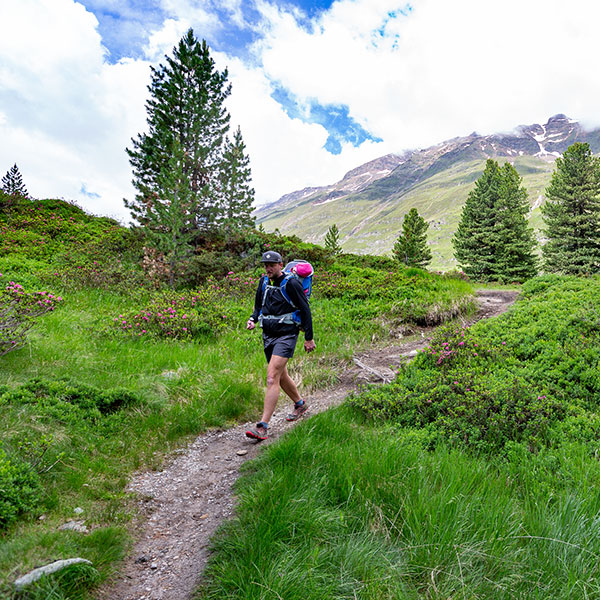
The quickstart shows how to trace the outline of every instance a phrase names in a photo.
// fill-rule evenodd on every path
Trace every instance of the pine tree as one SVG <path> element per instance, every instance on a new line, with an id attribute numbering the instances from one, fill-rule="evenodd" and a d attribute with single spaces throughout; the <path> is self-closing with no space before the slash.
<path id="1" fill-rule="evenodd" d="M 529 205 L 526 191 L 522 184 L 522 179 L 514 167 L 507 161 L 500 170 L 501 182 L 496 208 L 496 229 L 495 233 L 496 257 L 493 274 L 493 279 L 510 282 L 521 282 L 536 275 L 538 260 L 534 251 L 537 243 L 534 236 L 533 230 L 528 224 L 526 217 L 529 211 Z"/>
<path id="2" fill-rule="evenodd" d="M 600 268 L 600 159 L 593 156 L 587 143 L 575 143 L 564 152 L 563 157 L 557 159 L 551 182 L 546 191 L 547 201 L 542 207 L 542 214 L 546 227 L 545 234 L 548 241 L 542 248 L 544 260 L 544 266 L 547 271 L 578 275 L 596 273 Z"/>
<path id="3" fill-rule="evenodd" d="M 191 28 L 173 51 L 173 57 L 166 57 L 166 64 L 152 69 L 152 80 L 149 89 L 151 96 L 146 105 L 148 130 L 132 140 L 133 148 L 127 149 L 134 176 L 133 183 L 138 193 L 133 201 L 125 201 L 134 219 L 145 228 L 154 220 L 150 214 L 156 210 L 156 199 L 161 197 L 161 169 L 171 160 L 175 141 L 183 153 L 182 173 L 189 183 L 190 205 L 193 216 L 193 228 L 202 231 L 214 229 L 221 210 L 218 200 L 222 165 L 224 140 L 229 127 L 229 115 L 223 104 L 230 93 L 226 69 L 222 72 L 217 71 L 205 41 L 198 42 Z"/>
<path id="4" fill-rule="evenodd" d="M 502 168 L 493 159 L 488 159 L 483 175 L 476 181 L 474 189 L 470 192 L 464 205 L 459 224 L 452 241 L 456 258 L 461 268 L 475 280 L 488 281 L 493 280 L 522 281 L 536 274 L 535 241 L 532 230 L 527 226 L 526 215 L 528 211 L 527 194 L 522 185 L 522 180 L 512 165 L 506 163 Z"/>
<path id="5" fill-rule="evenodd" d="M 419 215 L 416 208 L 411 208 L 409 212 L 404 216 L 402 228 L 402 232 L 395 242 L 392 252 L 396 259 L 407 266 L 425 268 L 432 258 L 432 254 L 427 244 L 427 237 L 426 233 L 429 226 L 427 222 Z"/>
<path id="6" fill-rule="evenodd" d="M 243 141 L 239 126 L 234 135 L 232 142 L 226 139 L 220 178 L 221 184 L 220 192 L 221 196 L 221 221 L 228 230 L 253 228 L 255 224 L 255 219 L 252 215 L 254 196 L 254 190 L 251 186 L 251 172 L 249 164 L 249 158 L 245 152 L 246 147 Z"/>
<path id="7" fill-rule="evenodd" d="M 16 163 L 12 168 L 8 170 L 4 177 L 2 179 L 2 191 L 9 195 L 21 196 L 27 198 L 28 196 L 28 192 L 23 182 L 21 174 Z"/>
<path id="8" fill-rule="evenodd" d="M 339 231 L 336 224 L 334 224 L 329 227 L 324 239 L 325 247 L 335 256 L 339 255 L 343 251 L 339 243 L 340 235 Z"/>
<path id="9" fill-rule="evenodd" d="M 192 249 L 190 243 L 193 239 L 194 231 L 192 225 L 194 218 L 192 210 L 193 204 L 189 181 L 184 172 L 186 161 L 185 154 L 175 139 L 172 152 L 168 162 L 161 170 L 157 177 L 157 183 L 161 193 L 156 195 L 146 216 L 148 237 L 151 245 L 163 255 L 167 264 L 170 286 L 174 289 L 176 281 L 185 273 L 186 261 L 191 255 Z"/>

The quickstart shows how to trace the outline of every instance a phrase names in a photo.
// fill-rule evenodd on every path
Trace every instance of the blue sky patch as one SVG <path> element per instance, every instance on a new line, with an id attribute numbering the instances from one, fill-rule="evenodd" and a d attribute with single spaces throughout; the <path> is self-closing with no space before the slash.
<path id="1" fill-rule="evenodd" d="M 82 183 L 80 190 L 80 193 L 89 198 L 96 199 L 100 198 L 101 197 L 98 193 L 88 191 L 85 183 Z"/>
<path id="2" fill-rule="evenodd" d="M 213 12 L 218 16 L 220 26 L 218 31 L 213 35 L 207 35 L 206 38 L 211 48 L 246 60 L 250 59 L 249 52 L 250 46 L 263 34 L 256 28 L 262 17 L 251 2 L 244 2 L 242 7 L 243 23 L 242 27 L 233 21 L 229 11 L 218 6 L 214 7 Z M 201 38 L 203 34 L 200 29 L 194 29 L 196 36 Z"/>
<path id="3" fill-rule="evenodd" d="M 324 148 L 332 154 L 341 154 L 342 144 L 348 142 L 357 147 L 367 140 L 381 142 L 381 138 L 374 137 L 350 116 L 348 106 L 331 104 L 327 105 L 322 105 L 312 98 L 306 106 L 302 105 L 295 96 L 282 86 L 274 85 L 273 91 L 271 95 L 284 109 L 290 118 L 297 118 L 307 123 L 317 123 L 323 126 L 329 134 Z"/>
<path id="4" fill-rule="evenodd" d="M 109 52 L 107 62 L 114 64 L 124 57 L 139 58 L 143 56 L 142 48 L 146 45 L 150 34 L 159 28 L 168 16 L 162 9 L 159 0 L 121 0 L 117 2 L 113 0 L 78 0 L 87 10 L 95 15 L 99 22 L 98 30 L 102 38 L 102 42 Z"/>

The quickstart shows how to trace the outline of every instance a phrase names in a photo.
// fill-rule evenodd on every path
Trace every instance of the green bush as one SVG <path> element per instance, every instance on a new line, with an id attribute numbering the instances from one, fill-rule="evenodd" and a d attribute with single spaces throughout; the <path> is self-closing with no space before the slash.
<path id="1" fill-rule="evenodd" d="M 0 397 L 0 405 L 7 404 L 15 406 L 27 404 L 35 404 L 42 415 L 49 416 L 61 422 L 77 422 L 82 419 L 93 421 L 123 408 L 142 403 L 137 396 L 126 389 L 112 389 L 102 390 L 86 384 L 69 382 L 64 380 L 48 380 L 40 378 L 35 378 L 15 388 L 4 392 Z"/>
<path id="2" fill-rule="evenodd" d="M 210 280 L 198 291 L 160 291 L 155 293 L 142 309 L 131 310 L 114 317 L 111 329 L 132 336 L 143 338 L 188 339 L 204 336 L 216 337 L 228 328 L 236 328 L 240 323 L 240 315 L 229 299 L 227 291 L 229 286 L 226 282 L 222 287 L 214 280 Z"/>
<path id="3" fill-rule="evenodd" d="M 41 487 L 37 474 L 26 464 L 14 459 L 9 458 L 4 451 L 0 450 L 0 529 L 4 529 L 18 518 L 20 514 L 33 510 L 39 503 L 41 496 Z"/>
<path id="4" fill-rule="evenodd" d="M 522 287 L 523 298 L 505 316 L 479 323 L 471 329 L 444 327 L 436 332 L 430 345 L 411 364 L 401 371 L 393 384 L 369 390 L 350 399 L 350 403 L 372 417 L 391 420 L 403 427 L 428 429 L 432 440 L 442 439 L 483 452 L 499 452 L 509 443 L 524 443 L 532 449 L 559 444 L 564 440 L 590 442 L 596 438 L 599 421 L 596 412 L 600 406 L 600 318 L 596 307 L 600 292 L 600 281 L 553 276 L 533 279 Z"/>
<path id="5" fill-rule="evenodd" d="M 344 253 L 337 256 L 335 260 L 336 264 L 342 267 L 345 266 L 374 269 L 379 270 L 394 271 L 401 270 L 401 265 L 394 259 L 389 257 L 383 256 L 348 254 Z"/>

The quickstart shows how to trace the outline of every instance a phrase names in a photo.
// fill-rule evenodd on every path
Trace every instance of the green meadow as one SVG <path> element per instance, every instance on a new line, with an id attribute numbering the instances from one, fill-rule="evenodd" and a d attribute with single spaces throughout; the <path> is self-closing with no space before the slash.
<path id="1" fill-rule="evenodd" d="M 473 310 L 472 287 L 462 279 L 433 275 L 417 269 L 401 269 L 388 259 L 343 255 L 336 260 L 321 249 L 293 239 L 254 234 L 246 243 L 245 259 L 237 258 L 233 250 L 212 251 L 212 270 L 203 262 L 196 267 L 209 272 L 192 286 L 176 290 L 163 288 L 140 270 L 140 244 L 135 234 L 106 219 L 92 217 L 62 201 L 37 201 L 14 207 L 0 216 L 2 235 L 0 270 L 3 287 L 13 281 L 23 288 L 15 297 L 2 296 L 4 302 L 24 301 L 27 294 L 43 292 L 57 298 L 54 309 L 34 319 L 23 346 L 0 356 L 0 485 L 6 495 L 0 503 L 0 591 L 10 596 L 14 579 L 34 568 L 61 558 L 80 556 L 93 562 L 93 567 L 72 567 L 60 576 L 46 578 L 28 591 L 27 598 L 81 598 L 117 569 L 131 541 L 129 530 L 137 514 L 126 486 L 135 469 L 159 469 L 166 454 L 211 427 L 221 428 L 260 416 L 264 389 L 264 358 L 259 336 L 243 328 L 253 306 L 261 252 L 267 243 L 284 250 L 286 257 L 305 255 L 318 270 L 311 302 L 318 350 L 309 357 L 298 354 L 290 373 L 301 378 L 304 391 L 332 385 L 355 353 L 374 344 L 384 344 L 398 324 L 437 324 Z M 58 529 L 69 520 L 84 520 L 89 533 Z"/>
<path id="2" fill-rule="evenodd" d="M 344 405 L 304 422 L 246 467 L 246 474 L 238 483 L 239 506 L 237 517 L 222 528 L 214 543 L 214 554 L 198 598 L 423 599 L 427 598 L 560 599 L 600 598 L 600 492 L 599 439 L 600 359 L 599 279 L 541 277 L 524 284 L 522 298 L 507 314 L 464 330 L 454 324 L 439 329 L 429 346 L 388 385 L 372 387 L 348 399 Z"/>

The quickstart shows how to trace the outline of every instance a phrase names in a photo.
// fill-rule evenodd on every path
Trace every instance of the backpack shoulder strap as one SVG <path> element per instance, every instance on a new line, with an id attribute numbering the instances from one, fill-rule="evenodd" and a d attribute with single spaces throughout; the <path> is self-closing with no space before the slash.
<path id="1" fill-rule="evenodd" d="M 291 299 L 287 291 L 286 287 L 289 280 L 295 276 L 291 275 L 292 274 L 286 276 L 280 285 L 280 290 L 284 298 L 293 308 L 297 309 L 297 307 Z"/>

